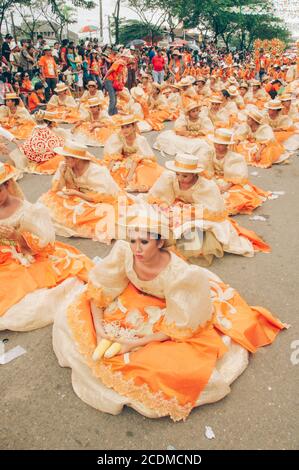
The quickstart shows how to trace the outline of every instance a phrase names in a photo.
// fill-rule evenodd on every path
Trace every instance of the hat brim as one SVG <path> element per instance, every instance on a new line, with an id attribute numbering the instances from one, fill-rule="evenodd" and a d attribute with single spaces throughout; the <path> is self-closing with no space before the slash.
<path id="1" fill-rule="evenodd" d="M 215 138 L 213 135 L 208 135 L 208 139 L 214 143 L 218 144 L 227 145 L 231 145 L 236 144 L 236 141 L 225 142 L 220 140 L 220 139 Z"/>
<path id="2" fill-rule="evenodd" d="M 63 149 L 63 147 L 57 147 L 53 149 L 56 154 L 66 157 L 70 157 L 79 159 L 84 160 L 92 160 L 93 156 L 87 152 L 85 156 L 80 156 L 73 154 L 70 152 L 65 152 Z"/>
<path id="3" fill-rule="evenodd" d="M 180 168 L 175 165 L 175 161 L 171 160 L 172 161 L 166 161 L 165 163 L 165 167 L 169 170 L 173 171 L 177 173 L 185 173 L 198 174 L 204 172 L 204 170 L 202 167 L 198 167 L 195 169 L 189 170 L 184 168 Z"/>
<path id="4" fill-rule="evenodd" d="M 55 88 L 54 90 L 56 93 L 60 93 L 61 92 L 69 90 L 68 89 L 68 87 L 63 88 L 59 89 Z"/>

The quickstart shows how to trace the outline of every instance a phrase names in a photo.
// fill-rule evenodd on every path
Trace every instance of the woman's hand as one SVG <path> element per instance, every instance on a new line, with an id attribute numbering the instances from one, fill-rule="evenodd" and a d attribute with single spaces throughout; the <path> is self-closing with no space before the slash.
<path id="1" fill-rule="evenodd" d="M 0 237 L 9 240 L 17 240 L 18 238 L 18 232 L 12 227 L 11 227 L 4 225 L 0 225 Z"/>
<path id="2" fill-rule="evenodd" d="M 63 188 L 63 193 L 69 196 L 78 196 L 80 197 L 82 195 L 81 192 L 73 189 L 69 189 L 65 188 L 64 190 Z"/>

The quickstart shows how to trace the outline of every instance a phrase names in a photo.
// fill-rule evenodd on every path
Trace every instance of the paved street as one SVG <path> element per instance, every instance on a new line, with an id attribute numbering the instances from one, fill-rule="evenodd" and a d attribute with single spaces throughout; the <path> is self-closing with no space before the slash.
<path id="1" fill-rule="evenodd" d="M 299 191 L 299 159 L 295 157 L 289 163 L 263 170 L 250 167 L 250 173 L 257 172 L 258 176 L 251 176 L 251 181 L 264 189 L 286 192 L 277 199 L 267 202 L 254 213 L 265 216 L 266 221 L 250 221 L 248 216 L 241 216 L 236 219 L 247 228 L 253 229 L 272 246 L 272 254 L 259 254 L 249 259 L 227 254 L 212 265 L 212 270 L 239 291 L 249 304 L 263 306 L 269 309 L 283 321 L 292 325 L 290 329 L 281 333 L 273 345 L 260 351 L 250 358 L 249 366 L 240 378 L 234 383 L 230 394 L 220 402 L 198 408 L 192 412 L 186 422 L 173 423 L 169 418 L 150 420 L 127 408 L 118 416 L 113 416 L 97 411 L 83 403 L 73 392 L 70 379 L 71 371 L 59 367 L 51 345 L 51 326 L 28 333 L 0 332 L 0 339 L 8 338 L 7 350 L 19 344 L 28 351 L 25 355 L 0 368 L 1 411 L 0 448 L 5 449 L 165 449 L 169 446 L 180 449 L 297 449 L 299 444 L 299 366 L 291 363 L 292 342 L 299 339 L 298 275 Z M 25 175 L 20 184 L 27 198 L 33 202 L 50 186 L 51 177 L 32 175 Z M 105 255 L 111 248 L 89 240 L 70 239 L 69 242 L 91 257 Z M 205 426 L 211 426 L 216 436 L 212 441 L 204 436 Z M 147 136 L 152 144 L 155 138 L 155 132 Z M 159 156 L 159 162 L 163 163 L 163 158 Z"/>

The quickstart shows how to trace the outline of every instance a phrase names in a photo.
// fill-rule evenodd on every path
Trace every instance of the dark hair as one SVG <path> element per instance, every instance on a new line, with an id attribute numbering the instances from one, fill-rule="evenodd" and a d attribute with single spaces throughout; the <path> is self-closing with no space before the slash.
<path id="1" fill-rule="evenodd" d="M 4 100 L 7 102 L 8 101 L 13 101 L 15 105 L 18 105 L 19 103 L 19 99 L 8 99 Z"/>
<path id="2" fill-rule="evenodd" d="M 222 94 L 225 98 L 229 98 L 230 96 L 229 92 L 226 90 L 221 90 Z"/>
<path id="3" fill-rule="evenodd" d="M 42 82 L 37 82 L 36 84 L 35 82 L 34 89 L 36 91 L 40 90 L 44 88 L 44 86 Z"/>

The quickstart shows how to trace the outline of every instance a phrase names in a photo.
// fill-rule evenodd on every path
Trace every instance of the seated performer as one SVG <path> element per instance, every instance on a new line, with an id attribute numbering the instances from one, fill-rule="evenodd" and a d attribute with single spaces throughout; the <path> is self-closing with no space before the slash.
<path id="1" fill-rule="evenodd" d="M 72 141 L 67 141 L 64 146 L 54 149 L 56 153 L 64 157 L 52 181 L 52 186 L 50 190 L 41 196 L 40 201 L 49 209 L 57 234 L 66 237 L 74 236 L 88 238 L 105 243 L 110 243 L 114 235 L 116 213 L 120 196 L 127 200 L 105 166 L 100 165 L 94 157 L 87 151 L 87 147 L 78 144 Z"/>
<path id="2" fill-rule="evenodd" d="M 56 112 L 58 116 L 63 122 L 68 123 L 75 123 L 80 119 L 80 115 L 78 111 L 78 105 L 75 100 L 71 94 L 67 85 L 62 82 L 59 82 L 54 90 L 56 94 L 51 97 L 49 101 L 46 110 Z"/>
<path id="3" fill-rule="evenodd" d="M 188 153 L 197 156 L 202 166 L 206 166 L 208 159 L 208 155 L 211 151 L 211 147 L 208 143 L 206 139 L 207 134 L 213 132 L 214 128 L 213 124 L 208 116 L 200 114 L 200 105 L 195 101 L 185 101 L 186 106 L 184 109 L 184 113 L 175 121 L 174 130 L 167 130 L 158 135 L 157 139 L 154 145 L 155 149 L 160 150 L 163 154 L 172 155 L 179 153 Z"/>
<path id="4" fill-rule="evenodd" d="M 153 204 L 170 217 L 177 248 L 187 258 L 195 257 L 201 259 L 201 264 L 211 265 L 214 256 L 221 258 L 225 252 L 251 257 L 255 250 L 269 252 L 269 247 L 256 234 L 241 227 L 234 221 L 227 216 L 224 201 L 217 185 L 213 180 L 206 179 L 202 176 L 203 170 L 199 165 L 198 158 L 190 155 L 182 154 L 177 154 L 174 161 L 166 161 L 166 168 L 171 171 L 164 171 L 146 196 L 146 200 L 149 204 Z"/>
<path id="5" fill-rule="evenodd" d="M 118 123 L 120 130 L 112 135 L 107 141 L 104 148 L 104 161 L 116 182 L 122 188 L 126 188 L 126 191 L 147 192 L 162 172 L 163 168 L 158 165 L 155 157 L 145 137 L 140 135 L 137 128 L 138 118 L 131 116 L 124 116 Z"/>
<path id="6" fill-rule="evenodd" d="M 230 392 L 230 385 L 248 367 L 248 352 L 254 353 L 258 348 L 272 343 L 284 325 L 263 307 L 250 307 L 236 291 L 211 272 L 198 266 L 188 264 L 168 249 L 168 227 L 164 227 L 163 220 L 148 212 L 134 215 L 128 214 L 124 235 L 128 241 L 121 240 L 116 243 L 108 256 L 100 261 L 90 273 L 88 286 L 62 315 L 56 315 L 53 330 L 53 346 L 60 365 L 72 369 L 72 383 L 75 393 L 85 402 L 96 409 L 113 414 L 120 413 L 124 405 L 129 406 L 145 416 L 152 418 L 169 416 L 175 421 L 186 419 L 194 407 L 220 400 Z"/>
<path id="7" fill-rule="evenodd" d="M 4 99 L 6 104 L 0 107 L 0 123 L 2 127 L 10 132 L 15 138 L 20 140 L 25 139 L 31 134 L 33 128 L 36 124 L 33 118 L 29 113 L 22 103 L 19 97 L 16 93 L 6 93 Z"/>
<path id="8" fill-rule="evenodd" d="M 247 122 L 238 126 L 234 133 L 234 139 L 240 143 L 236 147 L 236 151 L 245 156 L 247 163 L 253 166 L 264 168 L 269 168 L 275 163 L 279 163 L 289 156 L 282 145 L 277 142 L 273 130 L 269 125 L 265 123 L 265 115 L 257 109 L 252 109 L 247 112 Z"/>
<path id="9" fill-rule="evenodd" d="M 236 143 L 233 139 L 233 134 L 231 130 L 221 128 L 216 130 L 214 135 L 211 139 L 214 145 L 214 151 L 206 169 L 206 175 L 214 178 L 224 196 L 227 210 L 231 215 L 240 214 L 251 214 L 253 210 L 260 206 L 266 200 L 270 193 L 266 192 L 250 183 L 248 179 L 248 168 L 244 156 L 235 152 L 230 148 Z"/>
<path id="10" fill-rule="evenodd" d="M 58 165 L 62 160 L 62 157 L 57 155 L 53 149 L 63 145 L 64 139 L 55 133 L 55 126 L 58 121 L 56 114 L 52 112 L 39 110 L 34 116 L 37 124 L 28 138 L 21 146 L 10 153 L 10 157 L 17 168 L 25 172 L 41 174 L 54 174 L 57 169 Z"/>
<path id="11" fill-rule="evenodd" d="M 25 200 L 20 188 L 14 180 L 17 173 L 12 166 L 0 163 L 0 330 L 28 331 L 43 327 L 53 322 L 55 314 L 60 315 L 70 300 L 77 295 L 87 277 L 87 271 L 91 268 L 92 264 L 90 260 L 76 249 L 70 246 L 55 241 L 55 233 L 47 210 L 39 204 L 32 204 Z"/>

